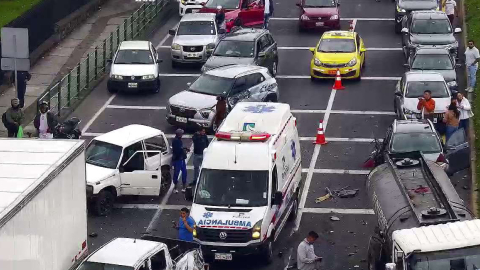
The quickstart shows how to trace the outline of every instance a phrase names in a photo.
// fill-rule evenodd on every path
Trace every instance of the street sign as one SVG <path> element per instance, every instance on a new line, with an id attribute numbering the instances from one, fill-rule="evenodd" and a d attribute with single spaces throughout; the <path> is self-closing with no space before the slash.
<path id="1" fill-rule="evenodd" d="M 2 58 L 1 61 L 1 70 L 8 71 L 15 71 L 15 58 Z M 29 71 L 30 69 L 30 60 L 28 59 L 16 59 L 16 65 L 17 71 Z"/>
<path id="2" fill-rule="evenodd" d="M 2 57 L 9 58 L 17 58 L 29 59 L 29 49 L 28 28 L 15 28 L 3 27 L 1 30 L 1 37 Z"/>

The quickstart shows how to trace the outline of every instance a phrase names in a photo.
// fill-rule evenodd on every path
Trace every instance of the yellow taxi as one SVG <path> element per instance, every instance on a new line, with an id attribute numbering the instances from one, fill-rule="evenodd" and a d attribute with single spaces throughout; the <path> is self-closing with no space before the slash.
<path id="1" fill-rule="evenodd" d="M 313 55 L 310 66 L 311 80 L 327 78 L 334 78 L 336 74 L 338 68 L 343 79 L 360 79 L 362 70 L 365 64 L 365 57 L 366 49 L 363 41 L 358 33 L 349 31 L 328 31 L 323 34 L 315 48 L 309 48 Z"/>

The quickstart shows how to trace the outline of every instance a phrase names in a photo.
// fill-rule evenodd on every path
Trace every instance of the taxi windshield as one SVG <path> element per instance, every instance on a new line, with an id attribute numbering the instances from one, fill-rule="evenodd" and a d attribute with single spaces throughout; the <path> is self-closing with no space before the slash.
<path id="1" fill-rule="evenodd" d="M 322 39 L 318 47 L 318 52 L 335 53 L 350 53 L 355 52 L 355 43 L 353 39 L 349 39 L 325 38 L 327 39 Z"/>
<path id="2" fill-rule="evenodd" d="M 230 206 L 251 207 L 266 206 L 268 203 L 268 171 L 248 171 L 226 170 L 202 169 L 197 188 L 194 203 L 202 205 L 221 206 Z"/>
<path id="3" fill-rule="evenodd" d="M 447 87 L 445 83 L 441 81 L 414 81 L 412 82 L 408 82 L 406 92 L 405 98 L 417 98 L 423 96 L 425 90 L 430 90 L 432 94 L 432 98 L 448 98 L 449 96 Z"/>
<path id="4" fill-rule="evenodd" d="M 441 152 L 441 146 L 439 141 L 434 133 L 396 133 L 393 137 L 391 149 L 391 153 L 403 153 L 415 151 L 421 151 L 424 153 L 436 153 Z"/>
<path id="5" fill-rule="evenodd" d="M 100 141 L 93 140 L 90 144 L 86 150 L 86 163 L 89 164 L 106 168 L 116 169 L 122 152 L 122 147 L 112 144 Z"/>
<path id="6" fill-rule="evenodd" d="M 183 21 L 185 22 L 181 22 L 178 28 L 177 35 L 215 35 L 215 30 L 214 23 L 210 21 Z"/>
<path id="7" fill-rule="evenodd" d="M 335 7 L 335 1 L 333 0 L 305 0 L 304 8 L 305 7 Z"/>
<path id="8" fill-rule="evenodd" d="M 217 8 L 217 6 L 222 6 L 223 9 L 238 9 L 240 1 L 236 0 L 209 0 L 205 5 L 205 7 L 210 8 Z"/>
<path id="9" fill-rule="evenodd" d="M 440 54 L 428 54 L 424 55 L 417 55 L 414 59 L 412 65 L 412 69 L 429 70 L 452 70 L 453 68 L 452 62 L 449 56 L 448 55 Z"/>
<path id="10" fill-rule="evenodd" d="M 449 20 L 445 19 L 418 19 L 413 21 L 412 29 L 411 32 L 415 34 L 448 34 L 452 32 Z"/>

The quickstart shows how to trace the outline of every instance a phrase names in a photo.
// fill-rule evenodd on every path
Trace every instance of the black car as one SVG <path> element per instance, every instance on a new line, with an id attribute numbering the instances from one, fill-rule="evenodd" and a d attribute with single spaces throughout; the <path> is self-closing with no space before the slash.
<path id="1" fill-rule="evenodd" d="M 396 34 L 401 33 L 402 25 L 402 21 L 405 17 L 407 13 L 417 10 L 436 10 L 439 4 L 437 0 L 397 0 L 395 7 L 395 30 Z"/>

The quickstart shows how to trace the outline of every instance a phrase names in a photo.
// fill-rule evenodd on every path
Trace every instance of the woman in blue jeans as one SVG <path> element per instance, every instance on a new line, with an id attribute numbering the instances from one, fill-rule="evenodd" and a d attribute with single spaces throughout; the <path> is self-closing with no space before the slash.
<path id="1" fill-rule="evenodd" d="M 449 139 L 453 133 L 457 130 L 458 130 L 460 113 L 457 107 L 455 102 L 452 102 L 449 106 L 447 111 L 445 112 L 443 121 L 446 123 L 446 141 L 447 143 Z"/>

